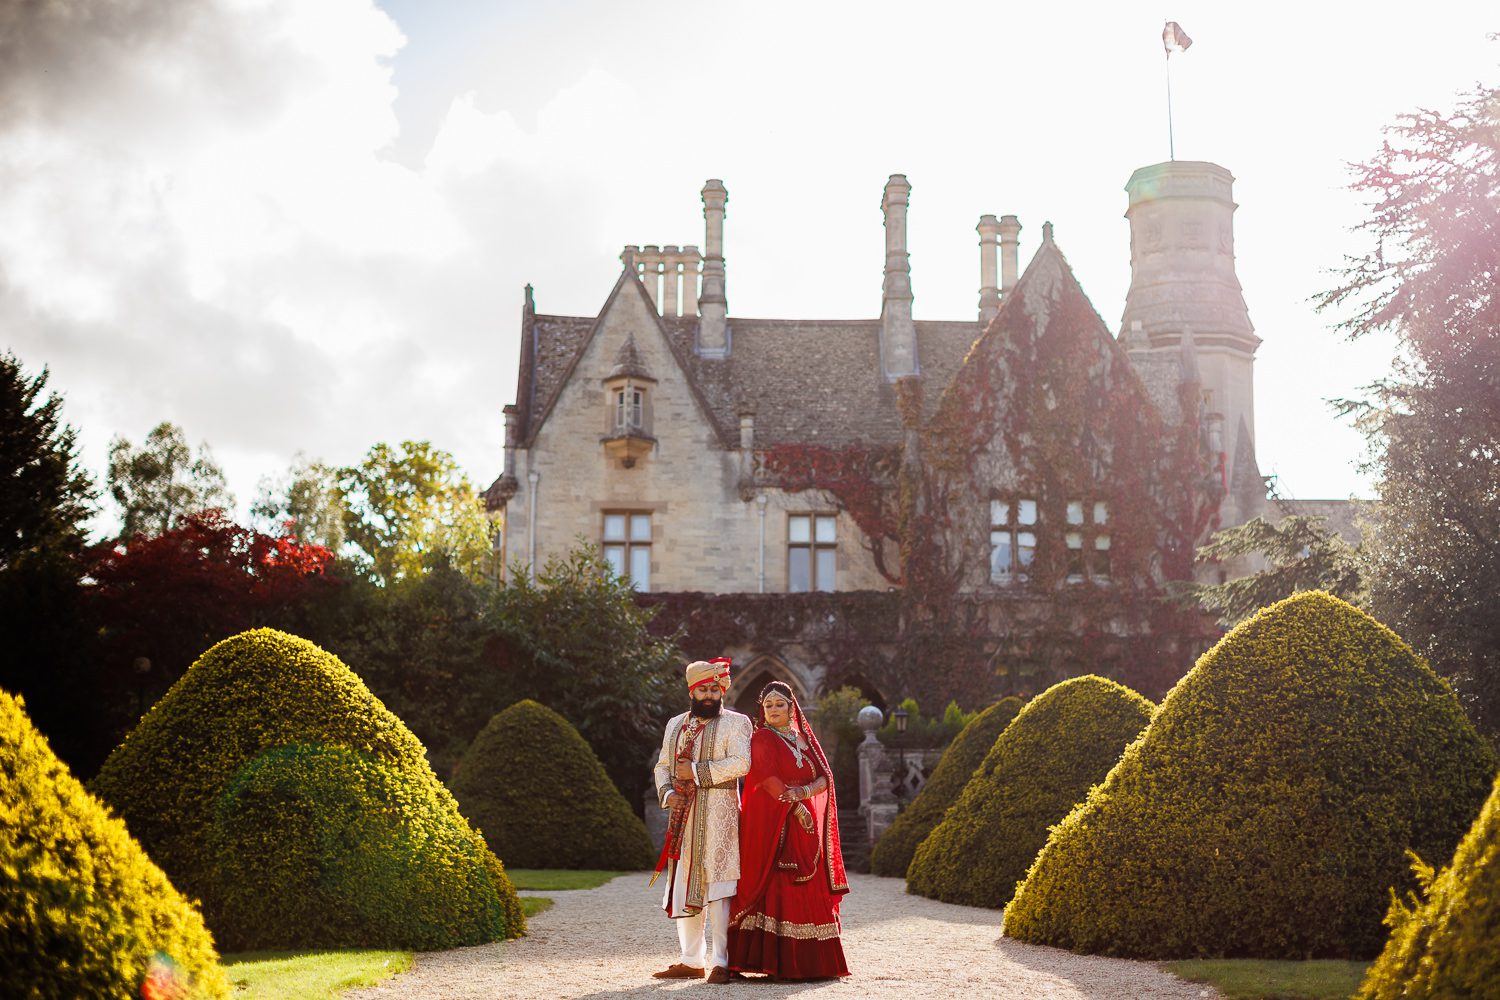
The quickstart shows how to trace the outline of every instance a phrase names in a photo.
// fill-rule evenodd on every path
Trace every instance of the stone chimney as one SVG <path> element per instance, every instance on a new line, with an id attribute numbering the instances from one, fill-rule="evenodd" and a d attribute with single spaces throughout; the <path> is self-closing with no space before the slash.
<path id="1" fill-rule="evenodd" d="M 706 227 L 702 279 L 702 291 L 698 301 L 700 319 L 697 350 L 700 355 L 707 358 L 726 358 L 729 353 L 729 338 L 727 324 L 727 302 L 725 288 L 725 267 L 723 255 L 723 226 L 727 201 L 727 192 L 721 180 L 711 179 L 705 183 L 702 194 Z"/>
<path id="2" fill-rule="evenodd" d="M 980 238 L 981 285 L 979 303 L 979 321 L 981 328 L 987 327 L 998 311 L 1000 303 L 1000 293 L 997 266 L 997 252 L 1000 224 L 994 215 L 982 215 L 976 228 Z"/>
<path id="3" fill-rule="evenodd" d="M 657 245 L 646 245 L 634 256 L 641 266 L 640 278 L 654 307 L 660 312 L 660 282 L 659 277 L 663 258 L 660 249 Z"/>
<path id="4" fill-rule="evenodd" d="M 881 357 L 884 376 L 889 382 L 919 373 L 912 308 L 909 261 L 906 245 L 906 221 L 910 187 L 904 175 L 897 174 L 890 177 L 884 190 L 883 207 L 886 241 L 886 257 L 881 318 Z"/>
<path id="5" fill-rule="evenodd" d="M 697 315 L 699 308 L 699 293 L 698 289 L 699 271 L 702 258 L 696 245 L 684 245 L 682 249 L 682 288 L 681 293 L 682 315 L 687 316 Z"/>
<path id="6" fill-rule="evenodd" d="M 999 221 L 999 228 L 1001 252 L 1001 282 L 1000 287 L 1002 298 L 1014 287 L 1018 279 L 1018 239 L 1022 226 L 1015 215 L 1004 215 Z"/>

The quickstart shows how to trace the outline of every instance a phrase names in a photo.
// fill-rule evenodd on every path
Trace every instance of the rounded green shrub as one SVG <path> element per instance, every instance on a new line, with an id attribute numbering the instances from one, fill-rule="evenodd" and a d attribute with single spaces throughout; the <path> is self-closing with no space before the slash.
<path id="1" fill-rule="evenodd" d="M 31 998 L 138 997 L 148 978 L 170 978 L 194 997 L 228 998 L 231 991 L 204 920 L 145 853 L 123 823 L 83 788 L 32 724 L 18 698 L 0 690 L 0 995 Z"/>
<path id="2" fill-rule="evenodd" d="M 1482 812 L 1459 845 L 1450 865 L 1434 877 L 1431 868 L 1418 865 L 1424 893 L 1409 906 L 1393 900 L 1386 922 L 1393 929 L 1383 952 L 1367 973 L 1356 1000 L 1435 1000 L 1452 997 L 1500 997 L 1500 778 L 1496 780 Z"/>
<path id="3" fill-rule="evenodd" d="M 646 828 L 611 781 L 587 742 L 563 716 L 532 700 L 521 700 L 494 716 L 475 739 L 460 761 L 452 786 L 464 814 L 480 829 L 492 849 L 514 867 L 637 870 L 650 868 L 656 860 Z"/>
<path id="4" fill-rule="evenodd" d="M 1225 635 L 1169 693 L 1148 728 L 1099 787 L 1056 828 L 1005 913 L 1007 936 L 1086 952 L 1139 957 L 1365 958 L 1376 954 L 1384 941 L 1381 922 L 1392 887 L 1409 885 L 1405 852 L 1446 858 L 1477 814 L 1496 770 L 1496 755 L 1467 722 L 1452 690 L 1391 631 L 1349 604 L 1320 592 L 1306 592 L 1269 606 Z"/>
<path id="5" fill-rule="evenodd" d="M 959 732 L 947 749 L 918 795 L 881 836 L 871 853 L 871 870 L 877 876 L 904 877 L 917 847 L 943 818 L 999 736 L 1025 704 L 1020 698 L 1008 697 L 984 710 Z"/>
<path id="6" fill-rule="evenodd" d="M 1089 674 L 1061 682 L 1034 698 L 1001 734 L 942 821 L 917 848 L 908 873 L 908 892 L 971 906 L 1001 907 L 1009 900 L 1047 839 L 1049 828 L 1061 820 L 1118 761 L 1123 750 L 1150 722 L 1154 705 L 1139 694 L 1115 682 Z"/>
<path id="7" fill-rule="evenodd" d="M 343 746 L 294 745 L 266 751 L 237 773 L 218 804 L 209 837 L 223 911 L 218 930 L 222 942 L 234 949 L 375 947 L 431 950 L 492 941 L 505 935 L 505 907 L 486 866 L 487 851 L 475 841 L 467 824 L 440 802 L 436 785 L 410 780 L 396 769 Z"/>
<path id="8" fill-rule="evenodd" d="M 200 898 L 209 927 L 233 926 L 209 836 L 223 800 L 240 771 L 267 750 L 301 746 L 346 747 L 386 766 L 406 781 L 422 787 L 435 809 L 455 823 L 466 826 L 454 799 L 433 773 L 420 742 L 338 658 L 306 640 L 271 629 L 256 629 L 228 638 L 206 651 L 149 712 L 104 763 L 91 788 L 120 813 L 149 853 L 184 891 Z M 499 861 L 489 856 L 484 864 L 504 909 L 503 937 L 524 934 L 525 920 L 517 896 Z M 489 854 L 478 833 L 469 830 L 474 849 Z M 314 928 L 288 928 L 290 943 L 301 932 L 313 933 Z M 434 888 L 441 893 L 466 892 L 456 884 Z"/>

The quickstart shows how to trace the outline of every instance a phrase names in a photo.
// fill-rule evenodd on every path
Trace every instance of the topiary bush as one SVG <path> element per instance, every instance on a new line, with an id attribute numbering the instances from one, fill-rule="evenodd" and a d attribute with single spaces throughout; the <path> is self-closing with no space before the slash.
<path id="1" fill-rule="evenodd" d="M 379 947 L 430 950 L 491 941 L 505 936 L 505 908 L 488 863 L 494 856 L 476 841 L 468 824 L 439 800 L 440 785 L 410 780 L 397 769 L 346 747 L 295 744 L 266 751 L 236 773 L 219 801 L 209 835 L 224 913 L 218 928 L 221 940 L 232 949 Z"/>
<path id="2" fill-rule="evenodd" d="M 1378 952 L 1385 938 L 1380 925 L 1391 887 L 1408 885 L 1406 850 L 1428 857 L 1447 857 L 1480 808 L 1496 769 L 1496 755 L 1468 723 L 1451 689 L 1392 632 L 1353 606 L 1321 592 L 1305 592 L 1272 605 L 1232 630 L 1172 689 L 1145 732 L 1098 788 L 1056 828 L 1005 913 L 1007 936 L 1086 952 L 1141 957 L 1366 958 Z"/>
<path id="3" fill-rule="evenodd" d="M 146 849 L 184 891 L 202 898 L 203 913 L 211 928 L 244 926 L 231 910 L 225 881 L 216 874 L 220 856 L 211 848 L 211 828 L 220 816 L 220 804 L 242 769 L 268 750 L 301 746 L 346 747 L 364 755 L 425 790 L 420 795 L 451 822 L 465 825 L 454 799 L 434 774 L 417 739 L 338 658 L 303 639 L 271 629 L 256 629 L 228 638 L 208 650 L 148 713 L 107 760 L 92 784 L 93 791 L 119 811 Z M 524 934 L 525 920 L 512 885 L 497 860 L 485 859 L 493 889 L 504 908 L 503 937 Z M 459 896 L 468 891 L 453 878 L 433 891 Z M 288 928 L 287 945 L 315 928 Z M 488 851 L 478 833 L 470 830 L 474 850 Z M 468 941 L 474 932 L 471 927 L 454 933 Z"/>
<path id="4" fill-rule="evenodd" d="M 141 995 L 146 983 L 189 991 L 193 997 L 227 998 L 232 992 L 203 919 L 146 854 L 121 821 L 83 788 L 32 724 L 18 698 L 0 690 L 0 996 L 33 998 L 126 997 Z"/>
<path id="5" fill-rule="evenodd" d="M 491 848 L 515 867 L 638 870 L 652 867 L 656 858 L 644 825 L 614 785 L 588 744 L 567 720 L 552 710 L 532 700 L 522 700 L 494 716 L 474 740 L 460 762 L 452 787 L 464 814 L 482 831 Z"/>
<path id="6" fill-rule="evenodd" d="M 916 848 L 942 819 L 1002 732 L 1025 704 L 1017 697 L 1008 697 L 984 710 L 963 728 L 953 740 L 917 796 L 881 836 L 871 853 L 871 869 L 874 874 L 892 877 L 905 877 Z"/>
<path id="7" fill-rule="evenodd" d="M 1431 867 L 1417 865 L 1419 879 L 1423 884 L 1423 896 L 1412 900 L 1412 906 L 1393 899 L 1386 922 L 1393 929 L 1383 952 L 1369 970 L 1355 1000 L 1422 1000 L 1455 997 L 1500 997 L 1500 779 L 1496 780 L 1483 810 L 1458 847 L 1450 866 L 1434 876 Z"/>
<path id="8" fill-rule="evenodd" d="M 1001 907 L 1009 900 L 1047 839 L 1049 828 L 1061 820 L 1116 763 L 1125 747 L 1149 724 L 1154 705 L 1139 694 L 1115 682 L 1087 674 L 1056 684 L 1030 702 L 1001 734 L 942 821 L 917 848 L 908 872 L 908 892 L 971 906 Z"/>

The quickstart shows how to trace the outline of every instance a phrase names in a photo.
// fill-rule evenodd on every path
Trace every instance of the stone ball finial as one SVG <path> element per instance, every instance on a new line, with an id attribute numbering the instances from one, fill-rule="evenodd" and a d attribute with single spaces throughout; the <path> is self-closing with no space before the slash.
<path id="1" fill-rule="evenodd" d="M 865 742 L 877 742 L 876 731 L 884 724 L 884 716 L 880 709 L 873 705 L 867 705 L 861 709 L 857 715 L 857 723 L 865 733 Z"/>

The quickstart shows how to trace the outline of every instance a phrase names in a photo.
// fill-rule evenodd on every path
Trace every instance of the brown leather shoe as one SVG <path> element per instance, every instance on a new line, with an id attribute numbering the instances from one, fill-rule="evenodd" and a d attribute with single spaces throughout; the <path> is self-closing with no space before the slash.
<path id="1" fill-rule="evenodd" d="M 716 966 L 707 974 L 707 982 L 713 984 L 725 984 L 730 982 L 735 978 L 735 974 L 731 973 L 725 966 Z"/>
<path id="2" fill-rule="evenodd" d="M 666 969 L 653 973 L 653 978 L 662 979 L 690 979 L 704 978 L 704 969 L 690 966 L 680 963 L 675 963 Z"/>

